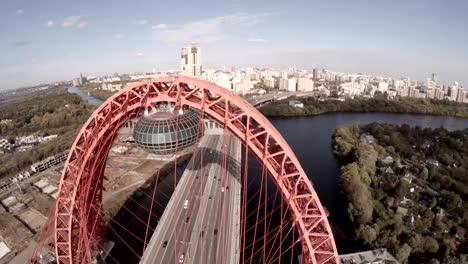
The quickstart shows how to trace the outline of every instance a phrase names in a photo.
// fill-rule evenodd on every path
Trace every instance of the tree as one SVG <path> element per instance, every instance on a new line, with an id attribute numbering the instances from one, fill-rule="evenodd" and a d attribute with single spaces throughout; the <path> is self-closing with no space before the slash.
<path id="1" fill-rule="evenodd" d="M 418 233 L 412 233 L 412 234 L 408 242 L 409 242 L 409 246 L 410 246 L 413 252 L 422 252 L 423 250 L 423 240 L 422 236 Z"/>
<path id="2" fill-rule="evenodd" d="M 428 169 L 425 166 L 421 171 L 419 175 L 420 179 L 424 180 L 425 181 L 427 180 L 429 173 Z"/>
<path id="3" fill-rule="evenodd" d="M 359 135 L 359 128 L 356 126 L 341 126 L 343 127 L 339 127 L 335 130 L 334 137 L 335 154 L 342 156 L 348 156 L 353 149 L 356 144 L 357 144 Z"/>
<path id="4" fill-rule="evenodd" d="M 444 259 L 443 264 L 463 264 L 468 263 L 468 255 L 466 254 L 461 254 L 457 256 L 450 256 Z"/>
<path id="5" fill-rule="evenodd" d="M 398 186 L 396 188 L 396 192 L 395 197 L 397 200 L 401 200 L 408 192 L 410 187 L 408 182 L 404 180 L 400 180 Z"/>
<path id="6" fill-rule="evenodd" d="M 434 238 L 426 236 L 425 238 L 424 236 L 424 247 L 425 251 L 432 253 L 436 253 L 438 251 L 439 247 L 438 241 L 434 239 Z"/>
<path id="7" fill-rule="evenodd" d="M 453 211 L 462 206 L 463 205 L 463 201 L 458 194 L 454 193 L 455 192 L 443 190 L 441 193 L 441 196 L 439 201 L 441 205 L 441 206 L 445 207 L 448 211 Z"/>
<path id="8" fill-rule="evenodd" d="M 356 163 L 352 163 L 342 167 L 342 184 L 348 195 L 348 199 L 352 205 L 352 215 L 356 218 L 358 222 L 363 224 L 369 222 L 372 218 L 373 209 L 372 200 L 371 194 L 368 187 L 361 180 L 359 169 Z"/>
<path id="9" fill-rule="evenodd" d="M 396 258 L 403 264 L 408 263 L 408 257 L 410 256 L 411 252 L 411 248 L 408 244 L 404 243 L 398 250 L 396 254 Z"/>
<path id="10" fill-rule="evenodd" d="M 356 237 L 362 242 L 375 248 L 386 247 L 402 262 L 442 264 L 468 263 L 467 255 L 468 245 L 466 237 L 458 238 L 453 235 L 459 226 L 468 229 L 468 204 L 464 201 L 468 200 L 468 130 L 450 132 L 443 129 L 412 128 L 408 126 L 400 127 L 387 124 L 370 124 L 354 130 L 341 128 L 339 138 L 342 148 L 347 154 L 341 162 L 348 160 L 348 164 L 342 167 L 342 184 L 349 202 L 348 212 L 356 227 Z M 393 173 L 384 173 L 387 164 L 376 162 L 376 156 L 381 158 L 390 155 L 397 161 L 401 157 L 415 161 L 400 165 L 392 164 Z M 394 210 L 404 196 L 412 200 L 408 205 L 409 215 L 404 218 L 395 217 Z M 417 176 L 415 181 L 410 184 L 401 178 L 408 172 Z M 423 161 L 431 158 L 441 161 L 439 166 L 426 166 Z M 369 133 L 377 140 L 370 144 L 361 136 L 365 133 Z M 445 164 L 439 155 L 445 155 L 450 162 Z M 420 147 L 426 142 L 431 142 L 430 149 Z M 436 216 L 440 209 L 444 209 L 442 216 Z M 409 218 L 414 217 L 411 226 L 407 223 Z M 417 191 L 409 192 L 410 187 L 415 187 Z"/>
<path id="11" fill-rule="evenodd" d="M 374 147 L 368 143 L 360 142 L 357 146 L 354 153 L 355 159 L 357 159 L 361 174 L 361 178 L 366 185 L 370 185 L 371 179 L 375 175 L 377 158 L 378 154 Z"/>
<path id="12" fill-rule="evenodd" d="M 359 227 L 357 234 L 358 238 L 362 240 L 366 243 L 370 245 L 377 237 L 377 233 L 371 226 L 367 225 L 362 225 L 362 223 Z"/>

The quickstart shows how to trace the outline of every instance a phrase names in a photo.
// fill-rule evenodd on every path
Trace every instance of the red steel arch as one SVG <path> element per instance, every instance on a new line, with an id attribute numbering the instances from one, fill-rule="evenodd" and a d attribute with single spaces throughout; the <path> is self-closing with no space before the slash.
<path id="1" fill-rule="evenodd" d="M 153 102 L 172 102 L 179 106 L 188 106 L 202 110 L 207 115 L 220 123 L 240 139 L 243 143 L 267 169 L 288 204 L 294 223 L 299 231 L 304 262 L 317 264 L 328 263 L 339 264 L 336 246 L 326 213 L 311 183 L 293 152 L 281 135 L 269 121 L 256 109 L 240 97 L 210 82 L 188 77 L 163 77 L 143 81 L 125 88 L 108 99 L 95 111 L 81 130 L 72 147 L 62 175 L 55 211 L 55 246 L 57 263 L 71 263 L 90 262 L 92 253 L 103 236 L 104 223 L 96 221 L 96 215 L 102 211 L 102 198 L 105 162 L 117 131 L 121 125 L 137 115 L 141 110 L 150 108 Z"/>

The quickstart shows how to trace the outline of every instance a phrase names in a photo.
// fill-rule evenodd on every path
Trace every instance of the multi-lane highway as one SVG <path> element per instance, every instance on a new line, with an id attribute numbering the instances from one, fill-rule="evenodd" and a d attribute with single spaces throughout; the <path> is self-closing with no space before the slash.
<path id="1" fill-rule="evenodd" d="M 217 135 L 206 135 L 200 143 L 176 188 L 158 224 L 156 229 L 149 242 L 142 259 L 140 263 L 238 263 L 239 257 L 239 231 L 241 192 L 240 176 L 241 172 L 240 162 L 241 158 L 241 148 L 239 140 L 231 136 Z"/>

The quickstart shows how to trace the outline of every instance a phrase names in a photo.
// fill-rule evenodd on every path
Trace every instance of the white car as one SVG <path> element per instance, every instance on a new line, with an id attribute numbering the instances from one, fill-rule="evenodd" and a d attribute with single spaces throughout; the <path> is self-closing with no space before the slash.
<path id="1" fill-rule="evenodd" d="M 184 205 L 184 207 L 182 208 L 187 209 L 188 207 L 188 200 L 185 200 Z"/>
<path id="2" fill-rule="evenodd" d="M 184 263 L 184 253 L 182 253 L 179 258 L 179 263 Z"/>

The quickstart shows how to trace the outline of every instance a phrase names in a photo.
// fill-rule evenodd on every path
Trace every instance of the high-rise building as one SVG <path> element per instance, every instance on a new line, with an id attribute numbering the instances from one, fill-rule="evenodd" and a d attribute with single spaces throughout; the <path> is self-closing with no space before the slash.
<path id="1" fill-rule="evenodd" d="M 268 76 L 264 78 L 265 85 L 269 87 L 273 88 L 277 85 L 275 85 L 276 83 L 275 78 L 271 76 Z"/>
<path id="2" fill-rule="evenodd" d="M 297 79 L 295 78 L 281 78 L 279 82 L 279 89 L 282 90 L 290 91 L 295 92 L 297 89 Z"/>
<path id="3" fill-rule="evenodd" d="M 314 80 L 318 80 L 319 78 L 319 74 L 318 69 L 315 69 L 314 67 L 313 72 L 313 78 Z"/>
<path id="4" fill-rule="evenodd" d="M 224 72 L 216 72 L 218 73 L 214 74 L 214 83 L 230 91 L 232 90 L 232 85 L 229 74 L 228 74 Z"/>
<path id="5" fill-rule="evenodd" d="M 453 101 L 457 101 L 458 97 L 459 90 L 458 85 L 457 83 L 454 83 L 454 87 L 453 85 L 449 90 L 449 100 Z"/>
<path id="6" fill-rule="evenodd" d="M 438 82 L 438 78 L 436 73 L 431 73 L 431 81 L 437 83 Z"/>
<path id="7" fill-rule="evenodd" d="M 439 88 L 436 88 L 434 92 L 434 98 L 437 99 L 442 100 L 444 98 L 445 94 L 443 90 Z"/>
<path id="8" fill-rule="evenodd" d="M 435 98 L 436 94 L 436 88 L 428 88 L 430 89 L 426 89 L 426 92 L 427 98 L 431 99 Z"/>
<path id="9" fill-rule="evenodd" d="M 314 87 L 314 83 L 311 79 L 307 78 L 298 78 L 297 87 L 297 91 L 305 92 L 309 92 L 313 91 Z"/>
<path id="10" fill-rule="evenodd" d="M 460 88 L 459 87 L 456 101 L 459 102 L 465 102 L 465 100 L 467 93 L 464 89 Z"/>
<path id="11" fill-rule="evenodd" d="M 197 77 L 200 77 L 202 72 L 202 71 L 201 49 L 198 45 L 192 44 L 189 46 L 185 47 L 181 49 L 181 75 Z"/>
<path id="12" fill-rule="evenodd" d="M 85 78 L 81 72 L 80 75 L 78 78 L 73 79 L 73 85 L 76 86 L 80 86 L 86 83 L 87 80 L 86 77 Z"/>

